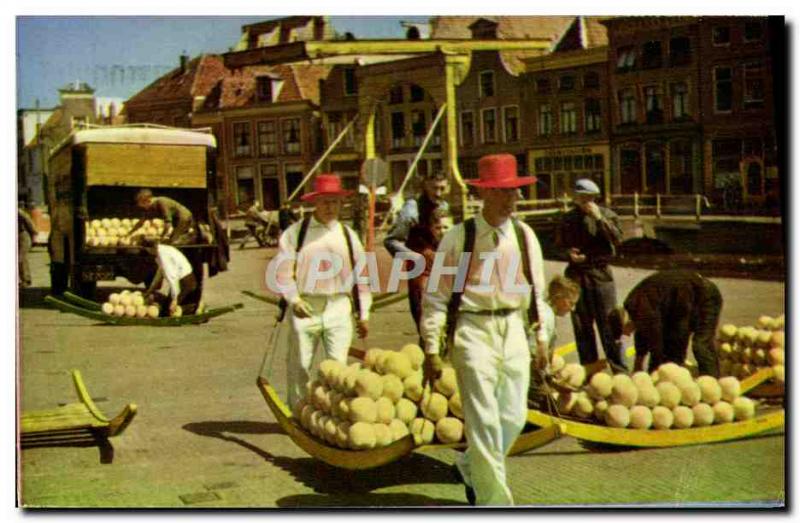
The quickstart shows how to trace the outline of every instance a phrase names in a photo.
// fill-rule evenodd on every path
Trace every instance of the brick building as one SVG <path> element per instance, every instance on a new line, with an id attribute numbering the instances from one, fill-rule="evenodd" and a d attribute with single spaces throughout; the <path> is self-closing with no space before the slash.
<path id="1" fill-rule="evenodd" d="M 477 51 L 472 53 L 469 71 L 466 77 L 457 88 L 458 114 L 459 165 L 463 178 L 477 177 L 477 160 L 483 155 L 502 152 L 516 155 L 518 162 L 520 174 L 528 172 L 527 145 L 535 131 L 530 119 L 523 116 L 525 92 L 520 74 L 525 71 L 525 60 L 546 54 L 545 50 L 531 51 Z M 552 49 L 569 29 L 577 18 L 572 16 L 522 17 L 518 16 L 476 17 L 442 16 L 432 20 L 432 37 L 444 39 L 452 38 L 493 40 L 512 39 L 545 40 Z"/>
<path id="2" fill-rule="evenodd" d="M 537 176 L 538 182 L 533 189 L 537 198 L 544 199 L 559 197 L 570 192 L 576 178 L 586 177 L 593 178 L 607 196 L 610 192 L 608 78 L 608 49 L 604 28 L 595 17 L 576 17 L 548 55 L 525 59 L 526 71 L 521 77 L 522 120 L 530 125 L 524 143 L 528 156 L 529 172 Z"/>
<path id="3" fill-rule="evenodd" d="M 743 203 L 763 204 L 767 193 L 777 194 L 776 138 L 772 94 L 769 24 L 766 17 L 647 17 L 616 17 L 603 23 L 608 27 L 610 70 L 612 189 L 620 193 L 679 194 L 703 193 L 727 210 L 739 209 Z"/>
<path id="4" fill-rule="evenodd" d="M 774 87 L 775 70 L 773 56 L 775 42 L 782 47 L 782 19 L 759 17 L 702 17 L 697 27 L 702 65 L 699 70 L 701 90 L 700 97 L 703 132 L 703 151 L 702 176 L 704 192 L 723 204 L 748 207 L 777 204 L 779 189 Z"/>
<path id="5" fill-rule="evenodd" d="M 217 158 L 216 162 L 218 193 L 225 196 L 225 209 L 229 212 L 245 209 L 255 200 L 260 200 L 266 209 L 275 209 L 285 200 L 313 164 L 320 149 L 319 80 L 327 75 L 330 67 L 305 64 L 227 67 L 221 55 L 204 54 L 193 59 L 181 55 L 179 66 L 132 97 L 124 104 L 127 117 L 131 123 L 151 123 L 178 127 L 211 128 L 217 142 Z M 332 29 L 324 16 L 296 16 L 245 25 L 236 50 L 270 54 L 275 47 L 300 42 L 333 38 Z"/>

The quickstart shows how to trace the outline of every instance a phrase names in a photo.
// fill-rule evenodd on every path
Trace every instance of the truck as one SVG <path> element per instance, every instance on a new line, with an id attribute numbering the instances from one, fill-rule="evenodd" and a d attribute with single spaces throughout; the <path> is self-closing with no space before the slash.
<path id="1" fill-rule="evenodd" d="M 201 285 L 206 263 L 211 275 L 227 267 L 227 238 L 218 220 L 215 166 L 216 140 L 208 130 L 174 128 L 144 124 L 127 125 L 83 128 L 74 131 L 53 149 L 49 157 L 49 171 L 47 179 L 47 196 L 51 221 L 49 241 L 51 292 L 57 296 L 68 289 L 92 300 L 98 283 L 122 277 L 135 284 L 151 282 L 157 268 L 155 260 L 143 249 L 127 239 L 117 239 L 112 234 L 124 230 L 110 227 L 102 232 L 109 235 L 107 242 L 92 238 L 93 226 L 102 223 L 135 223 L 144 218 L 144 211 L 135 204 L 136 193 L 146 187 L 158 196 L 167 196 L 181 203 L 192 212 L 198 232 L 196 241 L 179 247 L 189 260 Z"/>

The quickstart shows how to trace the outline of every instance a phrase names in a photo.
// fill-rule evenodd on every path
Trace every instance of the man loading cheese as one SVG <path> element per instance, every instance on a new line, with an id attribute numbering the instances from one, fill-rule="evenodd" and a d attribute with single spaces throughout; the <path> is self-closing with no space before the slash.
<path id="1" fill-rule="evenodd" d="M 534 350 L 539 368 L 546 366 L 546 337 L 537 320 L 543 315 L 545 282 L 541 249 L 536 235 L 528 225 L 511 218 L 521 187 L 535 182 L 535 177 L 518 177 L 515 157 L 506 153 L 482 157 L 478 163 L 479 179 L 467 182 L 476 187 L 484 205 L 481 214 L 454 227 L 442 239 L 437 250 L 437 257 L 423 301 L 422 336 L 425 343 L 426 359 L 424 369 L 427 379 L 435 378 L 441 368 L 442 337 L 453 340 L 452 358 L 462 399 L 468 448 L 456 466 L 465 484 L 468 501 L 481 505 L 512 505 L 513 499 L 506 480 L 505 457 L 525 424 L 531 359 L 527 337 L 530 326 L 536 326 Z M 443 276 L 442 265 L 448 269 L 458 267 L 461 253 L 471 253 L 470 260 L 459 268 L 460 276 L 454 277 L 453 269 Z"/>

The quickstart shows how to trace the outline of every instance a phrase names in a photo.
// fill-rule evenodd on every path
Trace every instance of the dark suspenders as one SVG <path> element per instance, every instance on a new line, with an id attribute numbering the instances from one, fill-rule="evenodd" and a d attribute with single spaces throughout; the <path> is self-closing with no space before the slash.
<path id="1" fill-rule="evenodd" d="M 358 293 L 358 289 L 356 284 L 357 276 L 355 273 L 355 261 L 351 238 L 346 226 L 340 222 L 343 233 L 345 237 L 354 278 L 353 281 L 352 295 L 355 308 L 360 318 L 361 308 L 360 297 Z M 307 232 L 310 221 L 310 216 L 306 216 L 302 221 L 298 235 L 296 250 L 298 256 L 304 244 L 305 237 Z M 278 321 L 282 321 L 288 304 L 283 296 L 279 302 L 279 312 Z M 296 259 L 293 270 L 293 276 L 296 276 Z"/>
<path id="2" fill-rule="evenodd" d="M 528 243 L 524 230 L 518 220 L 512 219 L 518 245 L 522 253 L 523 273 L 531 287 L 531 298 L 527 313 L 529 326 L 538 324 L 539 319 L 533 275 L 529 256 Z M 460 290 L 452 292 L 448 303 L 445 327 L 445 350 L 453 344 L 458 314 L 463 294 L 463 290 L 467 283 L 465 274 L 464 283 Z M 462 253 L 472 253 L 475 243 L 475 235 L 476 231 L 474 218 L 469 218 L 464 221 L 464 239 Z M 470 263 L 468 263 L 464 270 L 468 271 Z M 456 279 L 461 276 L 460 272 Z"/>
<path id="3" fill-rule="evenodd" d="M 361 318 L 361 305 L 357 282 L 359 276 L 355 273 L 356 263 L 354 255 L 351 237 L 347 227 L 342 223 L 340 223 L 343 233 L 345 237 L 351 264 L 351 269 L 353 278 L 353 282 L 351 290 L 354 307 L 359 319 Z"/>

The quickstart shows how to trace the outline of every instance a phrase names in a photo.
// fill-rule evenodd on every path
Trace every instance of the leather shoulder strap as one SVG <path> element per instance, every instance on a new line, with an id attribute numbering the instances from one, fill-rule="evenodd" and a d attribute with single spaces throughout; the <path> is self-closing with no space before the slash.
<path id="1" fill-rule="evenodd" d="M 344 234 L 348 250 L 349 257 L 351 265 L 351 269 L 353 276 L 353 284 L 351 292 L 355 310 L 360 318 L 362 313 L 359 291 L 358 293 L 357 276 L 355 273 L 356 262 L 354 254 L 350 232 L 345 224 L 340 223 L 342 232 Z"/>
<path id="2" fill-rule="evenodd" d="M 513 224 L 519 248 L 522 252 L 523 272 L 524 276 L 526 277 L 531 288 L 531 297 L 528 312 L 528 316 L 529 326 L 539 322 L 538 309 L 536 303 L 534 282 L 529 254 L 528 243 L 527 237 L 521 224 L 518 220 L 514 219 Z"/>

